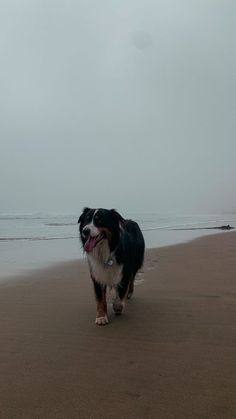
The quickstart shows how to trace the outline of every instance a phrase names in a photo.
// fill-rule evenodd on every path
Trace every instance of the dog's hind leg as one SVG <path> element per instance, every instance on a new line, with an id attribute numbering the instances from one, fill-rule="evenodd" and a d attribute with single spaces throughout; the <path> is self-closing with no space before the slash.
<path id="1" fill-rule="evenodd" d="M 96 317 L 95 322 L 98 325 L 106 325 L 108 322 L 107 312 L 106 293 L 106 286 L 104 286 L 99 283 L 92 277 L 93 282 L 94 286 L 95 295 L 97 303 Z"/>
<path id="2" fill-rule="evenodd" d="M 129 284 L 128 292 L 127 297 L 127 299 L 131 299 L 132 296 L 134 291 L 134 279 L 132 279 Z"/>

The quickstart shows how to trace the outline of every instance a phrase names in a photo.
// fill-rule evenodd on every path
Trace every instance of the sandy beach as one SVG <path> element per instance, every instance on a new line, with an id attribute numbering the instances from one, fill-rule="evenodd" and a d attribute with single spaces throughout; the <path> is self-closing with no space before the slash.
<path id="1" fill-rule="evenodd" d="M 93 291 L 85 261 L 74 261 L 39 270 L 27 276 L 0 282 L 0 418 L 5 419 L 106 419 L 110 418 L 207 419 L 232 419 L 236 417 L 236 233 L 224 233 L 198 239 L 188 243 L 147 251 L 143 279 L 136 284 L 134 298 L 127 304 L 125 312 L 121 317 L 116 317 L 110 308 L 109 325 L 102 327 L 94 325 L 95 309 Z"/>

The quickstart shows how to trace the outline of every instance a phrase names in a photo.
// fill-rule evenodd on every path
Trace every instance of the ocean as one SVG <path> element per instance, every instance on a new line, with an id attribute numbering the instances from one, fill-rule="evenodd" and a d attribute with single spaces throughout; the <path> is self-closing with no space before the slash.
<path id="1" fill-rule="evenodd" d="M 0 213 L 0 277 L 5 278 L 52 264 L 59 262 L 72 260 L 83 257 L 83 253 L 79 239 L 78 223 L 78 214 L 34 213 L 27 214 L 17 213 Z M 147 248 L 171 245 L 183 242 L 205 235 L 214 234 L 221 231 L 215 230 L 205 230 L 202 228 L 211 227 L 215 227 L 229 224 L 234 227 L 236 226 L 236 213 L 218 214 L 193 214 L 189 215 L 177 214 L 139 213 L 141 214 L 124 214 L 126 218 L 131 218 L 138 222 L 143 232 Z M 192 228 L 194 230 L 184 230 Z"/>

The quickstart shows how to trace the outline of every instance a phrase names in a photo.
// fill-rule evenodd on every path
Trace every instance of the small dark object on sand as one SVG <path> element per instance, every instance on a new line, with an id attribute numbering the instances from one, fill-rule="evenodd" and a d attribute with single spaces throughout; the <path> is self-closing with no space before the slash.
<path id="1" fill-rule="evenodd" d="M 228 224 L 229 225 L 225 225 L 218 227 L 218 229 L 225 230 L 230 230 L 235 228 L 233 227 L 232 227 Z"/>
<path id="2" fill-rule="evenodd" d="M 182 228 L 176 228 L 172 230 L 217 230 L 215 229 L 222 230 L 231 230 L 235 228 L 236 227 L 233 227 L 228 224 L 229 225 L 224 225 L 216 227 L 198 227 Z"/>

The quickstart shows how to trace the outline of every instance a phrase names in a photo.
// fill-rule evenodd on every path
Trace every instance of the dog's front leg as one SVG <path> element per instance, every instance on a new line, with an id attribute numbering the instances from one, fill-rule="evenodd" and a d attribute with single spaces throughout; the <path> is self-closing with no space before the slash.
<path id="1" fill-rule="evenodd" d="M 94 286 L 95 295 L 97 303 L 97 307 L 95 323 L 98 325 L 106 325 L 108 322 L 107 312 L 106 293 L 106 286 L 104 286 L 99 283 L 92 277 L 93 282 Z"/>
<path id="2" fill-rule="evenodd" d="M 116 297 L 114 301 L 113 302 L 113 309 L 116 315 L 117 314 L 122 314 L 123 309 L 125 305 L 125 301 L 128 293 L 131 280 L 131 275 L 124 275 L 121 281 L 117 287 L 116 293 Z"/>

